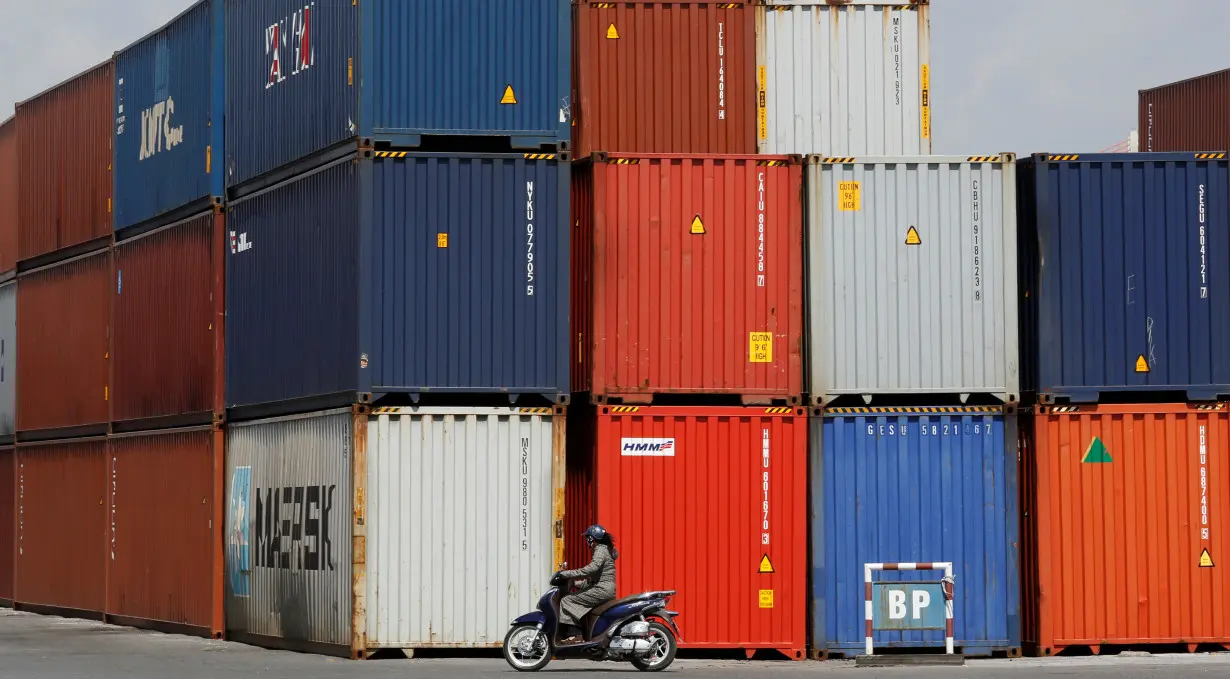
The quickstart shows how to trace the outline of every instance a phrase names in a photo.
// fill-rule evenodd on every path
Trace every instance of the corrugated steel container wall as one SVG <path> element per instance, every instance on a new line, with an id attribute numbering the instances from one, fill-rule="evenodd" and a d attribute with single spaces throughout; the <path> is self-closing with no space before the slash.
<path id="1" fill-rule="evenodd" d="M 13 595 L 15 550 L 14 545 L 14 533 L 16 521 L 15 511 L 16 509 L 15 456 L 13 447 L 0 448 L 0 602 L 11 606 Z"/>
<path id="2" fill-rule="evenodd" d="M 563 464 L 564 416 L 562 409 L 472 408 L 377 409 L 368 426 L 367 504 L 367 647 L 457 647 L 500 646 L 512 619 L 535 608 L 554 569 L 555 524 L 553 466 Z"/>
<path id="3" fill-rule="evenodd" d="M 17 431 L 49 430 L 107 423 L 109 419 L 109 355 L 110 285 L 112 277 L 112 253 L 108 250 L 23 275 L 19 280 L 17 299 L 18 358 Z"/>
<path id="4" fill-rule="evenodd" d="M 18 260 L 27 260 L 111 234 L 112 157 L 113 61 L 108 61 L 31 99 L 16 104 L 16 113 L 21 183 L 19 203 Z"/>
<path id="5" fill-rule="evenodd" d="M 221 196 L 224 160 L 222 147 L 225 55 L 222 51 L 222 0 L 202 0 L 158 30 L 115 55 L 114 181 L 115 185 L 114 226 L 118 230 L 195 203 L 203 204 L 212 196 Z"/>
<path id="6" fill-rule="evenodd" d="M 1228 69 L 1144 90 L 1138 92 L 1138 124 L 1141 152 L 1174 152 L 1230 149 L 1230 69 Z"/>
<path id="7" fill-rule="evenodd" d="M 1025 631 L 1045 655 L 1059 652 L 1069 646 L 1170 644 L 1230 643 L 1230 618 L 1224 608 L 1230 594 L 1230 578 L 1224 565 L 1230 546 L 1223 529 L 1230 514 L 1230 412 L 1225 404 L 1196 406 L 1180 405 L 1108 405 L 1044 410 L 1036 417 L 1036 455 L 1025 463 L 1037 477 L 1034 493 L 1028 500 L 1027 536 L 1037 541 L 1036 589 L 1026 590 L 1026 603 L 1037 606 L 1038 629 Z"/>
<path id="8" fill-rule="evenodd" d="M 522 136 L 533 144 L 567 142 L 571 135 L 571 91 L 570 64 L 572 7 L 570 0 L 524 0 L 514 3 L 492 3 L 487 0 L 457 0 L 407 3 L 402 0 L 369 0 L 362 10 L 362 97 L 360 106 L 362 135 L 375 141 L 417 145 L 417 134 Z"/>
<path id="9" fill-rule="evenodd" d="M 226 0 L 226 133 L 226 185 L 230 188 L 358 136 L 359 36 L 359 6 L 354 0 Z"/>
<path id="10" fill-rule="evenodd" d="M 346 410 L 228 425 L 227 435 L 226 612 L 228 637 L 244 635 L 318 644 L 350 646 L 352 621 L 351 490 L 354 426 L 350 411 Z"/>
<path id="11" fill-rule="evenodd" d="M 78 612 L 103 613 L 106 599 L 107 513 L 105 504 L 107 467 L 105 439 L 97 438 L 18 446 L 16 460 L 16 484 L 17 506 L 14 600 L 19 603 L 58 608 Z M 146 539 L 163 539 L 150 534 Z"/>
<path id="12" fill-rule="evenodd" d="M 663 588 L 677 590 L 670 607 L 679 612 L 684 648 L 777 649 L 798 660 L 805 649 L 807 496 L 806 481 L 807 417 L 802 409 L 641 407 L 628 414 L 609 406 L 598 410 L 596 460 L 597 520 L 615 536 L 620 553 L 617 571 L 618 591 L 624 595 Z M 775 573 L 758 574 L 762 558 L 768 556 Z"/>
<path id="13" fill-rule="evenodd" d="M 1012 651 L 1021 649 L 1021 609 L 1018 543 L 1017 422 L 1015 416 L 1005 417 L 1001 409 L 959 408 L 835 408 L 811 420 L 812 649 L 851 657 L 865 652 L 865 563 L 952 562 L 956 581 L 954 619 L 955 644 L 967 655 L 989 655 L 994 651 Z M 944 647 L 944 630 L 920 632 L 875 632 L 875 649 Z M 876 581 L 938 580 L 943 574 L 934 571 L 894 572 L 875 572 Z"/>
<path id="14" fill-rule="evenodd" d="M 574 365 L 574 391 L 591 390 L 595 396 L 643 396 L 658 393 L 729 393 L 760 398 L 797 398 L 802 389 L 802 165 L 786 158 L 721 156 L 711 157 L 643 156 L 635 159 L 614 156 L 592 165 L 592 176 L 579 178 L 583 190 L 592 185 L 592 197 L 579 205 L 593 205 L 592 212 L 577 215 L 578 243 L 592 244 L 592 250 L 576 253 L 583 268 L 576 281 L 593 287 L 573 293 L 589 308 L 577 315 L 589 325 L 576 328 L 582 354 Z M 772 335 L 766 351 L 761 336 Z M 699 217 L 701 234 L 692 232 Z"/>
<path id="15" fill-rule="evenodd" d="M 222 622 L 212 620 L 214 594 L 220 595 L 221 581 L 215 581 L 213 567 L 214 530 L 223 531 L 223 526 L 212 527 L 214 492 L 214 455 L 223 455 L 214 445 L 222 439 L 211 427 L 117 436 L 108 441 L 108 526 L 109 560 L 107 594 L 107 615 L 183 625 L 208 631 Z"/>
<path id="16" fill-rule="evenodd" d="M 594 486 L 595 460 L 596 410 L 587 403 L 573 403 L 567 409 L 567 433 L 564 529 L 564 559 L 570 566 L 577 568 L 589 563 L 591 552 L 581 536 L 585 529 L 596 522 L 596 490 Z"/>
<path id="17" fill-rule="evenodd" d="M 1211 400 L 1230 392 L 1230 287 L 1230 244 L 1215 235 L 1230 230 L 1230 160 L 1204 160 L 1208 154 L 1137 154 L 1038 156 L 1024 161 L 1017 178 L 1021 180 L 1023 284 L 1029 322 L 1023 343 L 1024 374 L 1044 401 L 1059 397 L 1091 402 L 1104 392 L 1184 391 L 1190 400 Z"/>
<path id="18" fill-rule="evenodd" d="M 929 155 L 931 151 L 931 109 L 929 97 L 930 20 L 928 4 L 907 5 L 879 0 L 872 2 L 756 7 L 757 53 L 757 143 L 761 154 L 820 153 L 831 155 Z"/>
<path id="19" fill-rule="evenodd" d="M 736 3 L 635 3 L 577 4 L 575 30 L 575 147 L 579 157 L 595 152 L 670 153 L 704 154 L 717 153 L 751 154 L 756 152 L 755 95 L 755 13 L 752 6 Z"/>
<path id="20" fill-rule="evenodd" d="M 1020 392 L 1017 305 L 1017 207 L 1014 157 L 1009 154 L 982 159 L 950 156 L 914 157 L 869 157 L 856 160 L 810 157 L 808 178 L 809 234 L 809 390 L 815 402 L 826 403 L 842 395 L 917 393 L 987 393 L 1005 401 L 1017 401 Z"/>
<path id="21" fill-rule="evenodd" d="M 12 117 L 0 124 L 0 273 L 11 271 L 16 267 L 18 243 L 20 187 L 20 177 L 17 128 L 16 119 Z"/>
<path id="22" fill-rule="evenodd" d="M 422 154 L 395 160 L 345 160 L 231 206 L 229 224 L 232 240 L 228 265 L 227 390 L 230 407 L 351 391 L 539 393 L 554 397 L 568 392 L 568 162 L 561 160 L 527 160 L 521 155 L 457 156 Z"/>
<path id="23" fill-rule="evenodd" d="M 17 285 L 16 281 L 0 286 L 0 438 L 12 437 L 16 430 L 16 408 L 17 344 Z"/>
<path id="24" fill-rule="evenodd" d="M 215 251 L 216 230 L 223 229 L 223 215 L 208 213 L 170 227 L 115 245 L 115 278 L 112 293 L 114 333 L 112 420 L 120 422 L 150 418 L 210 413 L 214 403 L 215 336 L 223 330 L 214 323 L 222 313 L 222 301 L 215 298 L 214 279 L 222 275 L 223 253 Z"/>

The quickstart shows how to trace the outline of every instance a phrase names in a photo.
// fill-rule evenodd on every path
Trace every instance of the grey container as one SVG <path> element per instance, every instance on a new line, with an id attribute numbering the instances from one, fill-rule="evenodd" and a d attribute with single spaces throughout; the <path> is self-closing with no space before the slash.
<path id="1" fill-rule="evenodd" d="M 964 402 L 970 394 L 984 394 L 1009 404 L 1019 402 L 1016 188 L 1013 154 L 993 156 L 808 157 L 808 379 L 812 402 L 825 405 L 842 396 L 859 396 L 868 404 L 877 395 L 954 395 Z"/>
<path id="2" fill-rule="evenodd" d="M 17 284 L 15 280 L 0 286 L 0 441 L 11 440 L 15 433 L 16 365 L 16 300 Z"/>
<path id="3" fill-rule="evenodd" d="M 828 3 L 776 1 L 773 5 L 756 7 L 757 37 L 757 140 L 760 154 L 796 154 L 863 155 L 867 154 L 922 155 L 931 153 L 930 50 L 930 16 L 928 4 L 858 0 Z"/>

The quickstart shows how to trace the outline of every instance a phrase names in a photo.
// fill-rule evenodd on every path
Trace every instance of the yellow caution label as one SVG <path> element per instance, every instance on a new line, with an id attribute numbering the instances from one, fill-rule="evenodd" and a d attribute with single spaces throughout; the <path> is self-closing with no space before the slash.
<path id="1" fill-rule="evenodd" d="M 211 146 L 207 145 L 206 150 L 206 164 L 205 162 L 206 170 L 206 174 L 209 174 L 211 170 Z"/>
<path id="2" fill-rule="evenodd" d="M 765 554 L 760 562 L 758 569 L 758 573 L 763 574 L 769 574 L 776 573 L 771 563 L 769 556 Z"/>
<path id="3" fill-rule="evenodd" d="M 1202 552 L 1199 559 L 1199 568 L 1211 568 L 1215 567 L 1210 554 L 1206 547 Z"/>
<path id="4" fill-rule="evenodd" d="M 353 57 L 348 58 L 347 71 L 348 69 L 348 86 L 353 86 Z"/>
<path id="5" fill-rule="evenodd" d="M 757 115 L 758 125 L 758 138 L 761 140 L 767 140 L 767 67 L 763 65 L 758 67 L 758 96 L 757 101 L 758 111 Z"/>
<path id="6" fill-rule="evenodd" d="M 861 211 L 861 183 L 857 181 L 844 181 L 838 183 L 839 203 L 839 211 Z"/>
<path id="7" fill-rule="evenodd" d="M 773 361 L 772 354 L 773 334 L 768 332 L 751 332 L 749 342 L 749 361 L 755 363 L 770 363 Z"/>
<path id="8" fill-rule="evenodd" d="M 448 248 L 448 233 L 437 233 L 437 248 Z"/>
<path id="9" fill-rule="evenodd" d="M 930 139 L 931 127 L 931 113 L 929 103 L 929 64 L 922 64 L 920 67 L 920 84 L 921 88 L 920 109 L 920 117 L 921 137 L 924 139 Z"/>
<path id="10" fill-rule="evenodd" d="M 618 40 L 620 37 L 617 28 L 612 22 L 608 27 L 606 34 L 606 39 L 611 40 Z"/>
<path id="11" fill-rule="evenodd" d="M 919 234 L 915 227 L 911 225 L 908 229 L 906 234 L 905 241 L 905 245 L 920 245 L 922 242 Z"/>
<path id="12" fill-rule="evenodd" d="M 1138 356 L 1135 365 L 1135 371 L 1138 373 L 1146 373 L 1151 372 L 1147 361 L 1143 354 Z"/>
<path id="13" fill-rule="evenodd" d="M 759 608 L 766 609 L 772 609 L 774 606 L 774 590 L 759 590 Z"/>
<path id="14" fill-rule="evenodd" d="M 705 234 L 706 231 L 700 216 L 696 215 L 692 221 L 690 227 L 690 234 Z"/>
<path id="15" fill-rule="evenodd" d="M 515 96 L 514 91 L 511 84 L 507 86 L 500 103 L 502 105 L 514 105 L 518 103 Z"/>

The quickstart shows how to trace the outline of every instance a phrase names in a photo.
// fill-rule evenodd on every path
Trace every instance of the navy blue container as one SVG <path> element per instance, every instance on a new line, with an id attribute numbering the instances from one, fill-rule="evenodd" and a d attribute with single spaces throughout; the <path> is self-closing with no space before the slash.
<path id="1" fill-rule="evenodd" d="M 1017 450 L 1018 419 L 999 410 L 973 407 L 940 407 L 932 408 L 833 408 L 810 422 L 813 619 L 812 648 L 823 653 L 851 656 L 865 652 L 865 563 L 953 562 L 955 580 L 954 617 L 955 647 L 972 656 L 1019 651 L 1021 643 Z M 875 648 L 944 648 L 944 630 L 874 633 Z M 943 572 L 880 571 L 873 574 L 875 581 L 940 580 Z"/>
<path id="2" fill-rule="evenodd" d="M 202 0 L 156 31 L 118 52 L 115 57 L 115 96 L 116 115 L 113 146 L 114 226 L 116 230 L 147 222 L 167 223 L 201 210 L 225 194 L 222 173 L 225 55 L 223 0 Z"/>
<path id="3" fill-rule="evenodd" d="M 272 412 L 360 401 L 391 393 L 537 394 L 561 403 L 568 389 L 569 255 L 569 165 L 565 156 L 411 154 L 367 151 L 365 159 L 345 158 L 228 205 L 229 251 L 227 265 L 227 408 Z"/>
<path id="4" fill-rule="evenodd" d="M 226 0 L 228 57 L 227 94 L 228 186 L 239 186 L 274 171 L 283 177 L 329 160 L 328 149 L 358 141 L 364 146 L 418 148 L 426 135 L 491 137 L 491 143 L 519 149 L 565 149 L 571 132 L 570 80 L 571 4 L 568 0 L 362 0 Z"/>
<path id="5" fill-rule="evenodd" d="M 1025 296 L 1022 316 L 1023 381 L 1041 402 L 1091 402 L 1120 391 L 1121 396 L 1210 400 L 1230 396 L 1230 172 L 1225 153 L 1133 154 L 1104 155 L 1037 155 L 1021 161 L 1020 182 L 1022 291 Z"/>

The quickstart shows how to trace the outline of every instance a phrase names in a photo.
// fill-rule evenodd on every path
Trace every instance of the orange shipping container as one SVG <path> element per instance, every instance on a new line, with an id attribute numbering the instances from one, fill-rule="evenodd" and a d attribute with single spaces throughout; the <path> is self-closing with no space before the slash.
<path id="1" fill-rule="evenodd" d="M 1027 616 L 1025 634 L 1047 656 L 1071 646 L 1088 646 L 1098 653 L 1102 645 L 1187 644 L 1190 650 L 1203 643 L 1230 643 L 1230 478 L 1228 422 L 1230 414 L 1226 404 L 1200 406 L 1155 404 L 1041 408 L 1036 418 L 1034 448 L 1024 447 L 1026 528 L 1025 556 L 1036 558 L 1036 567 L 1025 568 Z"/>
<path id="2" fill-rule="evenodd" d="M 17 257 L 18 209 L 19 196 L 18 143 L 16 119 L 10 118 L 0 124 L 0 273 L 15 270 Z"/>

